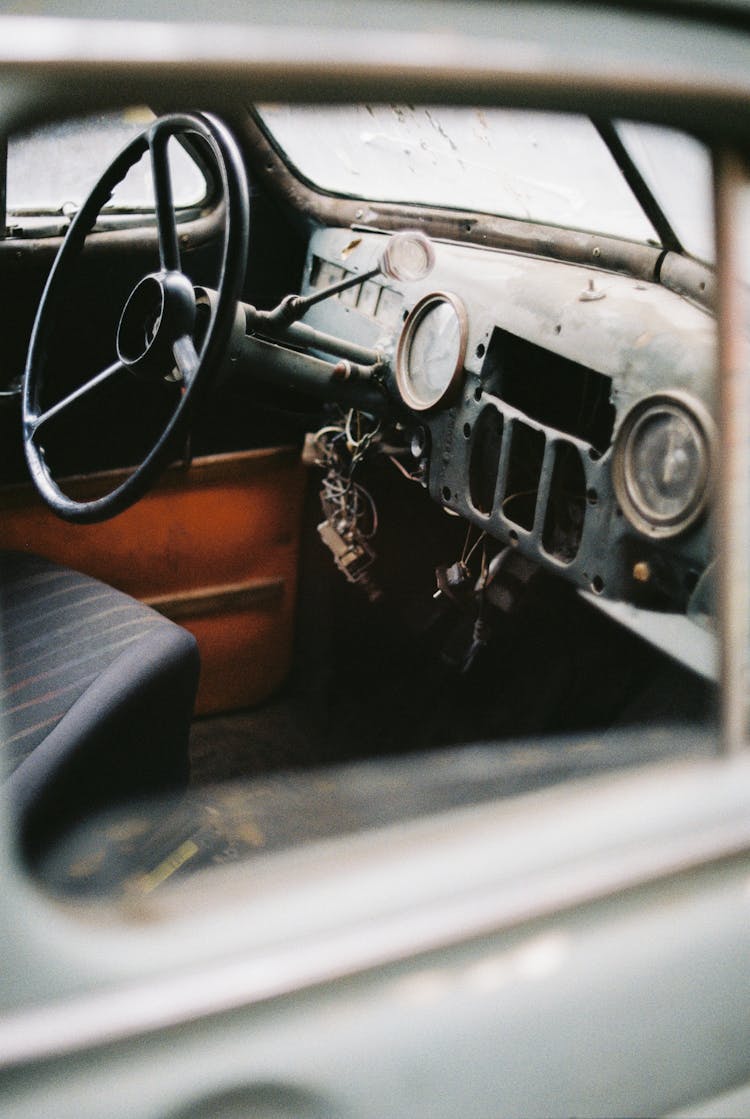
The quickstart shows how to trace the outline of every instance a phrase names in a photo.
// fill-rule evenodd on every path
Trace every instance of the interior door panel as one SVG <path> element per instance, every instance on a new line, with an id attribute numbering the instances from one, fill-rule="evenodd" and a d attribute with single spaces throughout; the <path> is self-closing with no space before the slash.
<path id="1" fill-rule="evenodd" d="M 203 713 L 234 709 L 262 701 L 281 683 L 290 664 L 301 512 L 305 473 L 295 449 L 278 448 L 196 458 L 189 468 L 170 467 L 158 486 L 135 506 L 115 519 L 94 526 L 65 526 L 44 506 L 29 483 L 6 486 L 0 490 L 0 547 L 31 550 L 99 578 L 151 604 L 195 634 L 201 650 L 202 671 L 196 712 Z M 90 496 L 117 483 L 118 471 L 71 479 L 65 487 L 74 496 Z"/>

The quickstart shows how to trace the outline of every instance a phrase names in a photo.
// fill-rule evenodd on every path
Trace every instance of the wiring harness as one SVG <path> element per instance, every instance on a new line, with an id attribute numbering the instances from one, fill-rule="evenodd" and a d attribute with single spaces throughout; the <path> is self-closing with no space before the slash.
<path id="1" fill-rule="evenodd" d="M 361 587 L 373 602 L 383 594 L 372 579 L 370 569 L 375 559 L 375 553 L 370 543 L 377 532 L 378 516 L 376 505 L 369 491 L 360 483 L 354 480 L 354 474 L 380 436 L 380 425 L 359 411 L 350 410 L 338 421 L 330 423 L 307 436 L 304 459 L 324 470 L 320 496 L 324 519 L 317 527 L 321 539 L 331 552 L 336 565 L 348 581 Z"/>

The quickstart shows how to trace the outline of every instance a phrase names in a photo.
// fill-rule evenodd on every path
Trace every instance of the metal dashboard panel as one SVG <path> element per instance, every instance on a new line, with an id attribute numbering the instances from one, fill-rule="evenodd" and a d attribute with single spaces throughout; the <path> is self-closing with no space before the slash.
<path id="1" fill-rule="evenodd" d="M 525 375 L 549 365 L 546 384 L 553 383 L 562 400 L 575 388 L 548 380 L 554 369 L 563 381 L 574 367 L 608 389 L 605 406 L 615 410 L 610 426 L 612 440 L 630 406 L 652 392 L 675 391 L 689 394 L 713 411 L 716 325 L 711 314 L 656 282 L 512 252 L 447 243 L 436 244 L 436 267 L 426 280 L 409 285 L 377 280 L 318 305 L 307 316 L 316 328 L 380 349 L 392 360 L 404 319 L 428 292 L 447 291 L 459 298 L 467 309 L 468 335 L 461 397 L 428 413 L 414 413 L 401 402 L 401 423 L 421 433 L 428 447 L 427 482 L 432 498 L 582 588 L 646 606 L 665 599 L 683 608 L 710 555 L 706 519 L 670 543 L 646 539 L 627 523 L 613 493 L 611 439 L 597 446 L 562 423 L 546 407 L 544 418 L 526 412 L 503 392 L 503 371 L 488 359 L 499 334 L 526 348 Z M 311 240 L 305 275 L 307 289 L 333 266 L 341 276 L 366 271 L 375 266 L 384 244 L 384 235 L 333 228 L 318 231 Z M 498 416 L 499 444 L 489 455 L 496 477 L 484 480 L 491 499 L 476 503 L 471 475 L 484 468 L 482 453 L 476 449 L 489 409 Z M 533 505 L 522 515 L 509 515 L 514 456 L 523 458 L 527 449 L 534 460 L 530 471 Z M 576 492 L 576 510 L 566 512 L 575 542 L 558 549 L 551 502 L 567 501 L 566 491 L 572 479 Z M 398 406 L 398 391 L 392 373 L 385 382 Z M 530 470 L 522 463 L 519 475 L 526 485 Z"/>

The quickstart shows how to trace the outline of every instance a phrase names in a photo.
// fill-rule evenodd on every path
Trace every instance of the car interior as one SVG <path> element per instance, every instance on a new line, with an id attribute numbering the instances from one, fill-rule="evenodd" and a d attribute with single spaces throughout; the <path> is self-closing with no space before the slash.
<path id="1" fill-rule="evenodd" d="M 8 215 L 0 256 L 5 282 L 0 423 L 4 750 L 20 851 L 46 889 L 65 896 L 144 893 L 210 866 L 601 773 L 715 750 L 714 554 L 709 511 L 716 477 L 714 272 L 709 258 L 694 250 L 635 156 L 644 142 L 627 122 L 494 110 L 445 110 L 416 106 L 343 106 L 327 127 L 356 134 L 376 166 L 409 142 L 425 163 L 413 196 L 401 184 L 357 190 L 315 181 L 315 149 L 325 145 L 300 107 L 267 104 L 217 115 L 192 107 L 120 110 L 79 121 L 35 122 L 9 139 Z M 550 159 L 522 170 L 528 196 L 495 213 L 479 194 L 458 205 L 439 175 L 463 128 L 488 149 L 516 139 L 521 157 Z M 93 169 L 81 199 L 13 203 L 11 194 L 23 157 L 84 162 L 75 145 L 95 128 Z M 578 142 L 608 164 L 587 199 L 566 182 L 565 152 Z M 187 155 L 199 192 L 180 201 L 177 162 Z M 152 184 L 150 201 L 119 201 L 118 192 L 138 177 Z M 117 122 L 109 163 L 101 135 Z M 651 146 L 675 142 L 666 128 Z"/>

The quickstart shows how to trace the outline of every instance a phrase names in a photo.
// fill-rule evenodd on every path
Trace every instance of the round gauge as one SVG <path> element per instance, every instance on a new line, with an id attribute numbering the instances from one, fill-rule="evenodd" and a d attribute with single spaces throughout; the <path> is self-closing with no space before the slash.
<path id="1" fill-rule="evenodd" d="M 435 253 L 431 241 L 420 231 L 392 233 L 378 264 L 380 271 L 390 278 L 404 282 L 414 282 L 424 279 L 434 267 Z"/>
<path id="2" fill-rule="evenodd" d="M 626 416 L 616 438 L 613 461 L 613 479 L 618 500 L 624 513 L 635 528 L 651 536 L 665 537 L 677 535 L 695 522 L 705 508 L 709 490 L 713 450 L 713 422 L 701 403 L 682 393 L 654 395 L 636 404 Z"/>
<path id="3" fill-rule="evenodd" d="M 466 347 L 467 319 L 464 306 L 455 296 L 444 293 L 431 293 L 417 303 L 407 319 L 398 343 L 396 358 L 396 379 L 402 399 L 412 410 L 423 411 L 448 401 L 459 382 L 462 371 Z"/>

